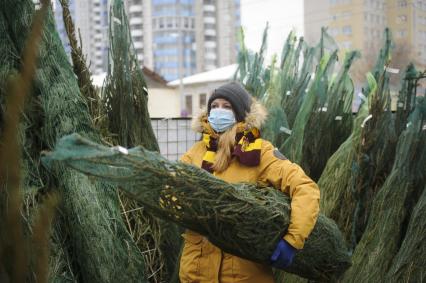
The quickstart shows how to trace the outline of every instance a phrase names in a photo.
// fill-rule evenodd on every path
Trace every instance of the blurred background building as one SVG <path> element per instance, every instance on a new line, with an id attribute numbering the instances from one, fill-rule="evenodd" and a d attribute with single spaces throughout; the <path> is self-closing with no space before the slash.
<path id="1" fill-rule="evenodd" d="M 237 44 L 236 33 L 240 25 L 240 4 L 238 0 L 126 0 L 132 37 L 141 63 L 159 73 L 168 81 L 173 80 L 196 73 L 235 63 L 237 52 Z"/>
<path id="2" fill-rule="evenodd" d="M 237 38 L 237 33 L 240 26 L 240 0 L 123 0 L 126 6 L 133 42 L 141 64 L 153 70 L 169 81 L 183 77 L 235 63 L 238 51 Z M 95 74 L 105 72 L 107 68 L 107 62 L 108 0 L 70 0 L 70 7 L 71 13 L 76 26 L 80 31 L 83 44 L 83 50 L 91 64 L 90 69 Z M 62 11 L 56 2 L 55 17 L 60 36 L 69 53 L 69 47 L 67 38 L 62 19 Z"/>
<path id="3" fill-rule="evenodd" d="M 355 49 L 361 50 L 364 57 L 376 56 L 377 52 L 383 41 L 383 31 L 385 27 L 389 27 L 392 31 L 393 37 L 400 50 L 401 55 L 406 56 L 406 59 L 413 60 L 423 65 L 426 65 L 426 0 L 381 0 L 304 0 L 304 35 L 307 42 L 311 44 L 318 42 L 320 35 L 320 31 L 319 27 L 327 25 L 329 34 L 334 37 L 342 51 L 346 50 Z"/>
<path id="4" fill-rule="evenodd" d="M 90 62 L 90 68 L 93 74 L 100 74 L 106 71 L 108 59 L 108 14 L 109 10 L 108 5 L 108 0 L 70 0 L 69 3 L 70 12 L 76 27 L 76 31 L 79 31 L 82 43 L 83 52 L 87 57 L 87 61 Z M 54 5 L 54 16 L 58 32 L 67 53 L 70 54 L 70 48 L 62 17 L 62 10 L 58 0 L 55 0 Z"/>

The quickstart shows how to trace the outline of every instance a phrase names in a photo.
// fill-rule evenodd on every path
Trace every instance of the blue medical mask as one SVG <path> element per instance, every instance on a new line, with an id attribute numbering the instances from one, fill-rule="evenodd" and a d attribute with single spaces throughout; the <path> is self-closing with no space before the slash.
<path id="1" fill-rule="evenodd" d="M 208 120 L 212 128 L 217 132 L 223 132 L 232 127 L 236 122 L 236 120 L 233 111 L 231 110 L 220 108 L 216 108 L 211 110 L 209 116 L 208 115 Z"/>

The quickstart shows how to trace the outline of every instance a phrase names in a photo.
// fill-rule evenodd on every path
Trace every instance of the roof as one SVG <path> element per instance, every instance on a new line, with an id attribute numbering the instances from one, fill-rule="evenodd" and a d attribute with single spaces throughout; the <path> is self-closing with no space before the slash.
<path id="1" fill-rule="evenodd" d="M 149 78 L 154 81 L 163 85 L 166 86 L 167 82 L 162 76 L 148 68 L 144 66 L 142 70 L 144 75 L 146 79 Z M 94 86 L 98 87 L 102 87 L 107 74 L 106 72 L 96 75 L 92 75 L 92 82 Z"/>
<path id="2" fill-rule="evenodd" d="M 157 82 L 165 85 L 167 84 L 167 80 L 164 79 L 161 75 L 154 71 L 144 66 L 143 67 L 143 73 L 145 77 L 149 77 L 153 80 Z"/>
<path id="3" fill-rule="evenodd" d="M 232 80 L 234 76 L 238 66 L 238 64 L 233 64 L 223 67 L 219 68 L 209 71 L 200 73 L 190 76 L 183 78 L 183 84 L 186 85 L 201 83 L 209 82 L 222 81 Z M 180 82 L 180 79 L 169 82 L 167 85 L 172 87 L 179 86 Z"/>

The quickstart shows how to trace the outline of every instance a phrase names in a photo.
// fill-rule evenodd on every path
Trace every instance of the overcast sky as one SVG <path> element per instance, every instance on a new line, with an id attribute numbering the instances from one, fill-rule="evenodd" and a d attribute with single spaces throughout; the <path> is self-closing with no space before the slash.
<path id="1" fill-rule="evenodd" d="M 295 29 L 298 36 L 303 36 L 303 0 L 241 0 L 241 23 L 245 32 L 245 41 L 248 48 L 257 51 L 260 46 L 262 38 L 262 34 L 267 22 L 269 22 L 268 42 L 267 57 L 270 58 L 275 53 L 280 55 L 283 44 L 289 32 L 293 29 Z"/>

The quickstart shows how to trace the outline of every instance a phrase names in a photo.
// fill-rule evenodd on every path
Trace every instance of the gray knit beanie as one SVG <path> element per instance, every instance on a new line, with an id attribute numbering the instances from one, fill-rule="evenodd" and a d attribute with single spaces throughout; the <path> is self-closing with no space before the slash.
<path id="1" fill-rule="evenodd" d="M 252 103 L 252 99 L 249 93 L 245 90 L 243 86 L 236 82 L 232 82 L 221 86 L 219 88 L 215 89 L 208 101 L 208 115 L 211 109 L 211 104 L 214 100 L 218 98 L 222 98 L 230 102 L 235 113 L 236 118 L 237 122 L 241 122 L 245 120 L 246 115 L 249 111 Z"/>

